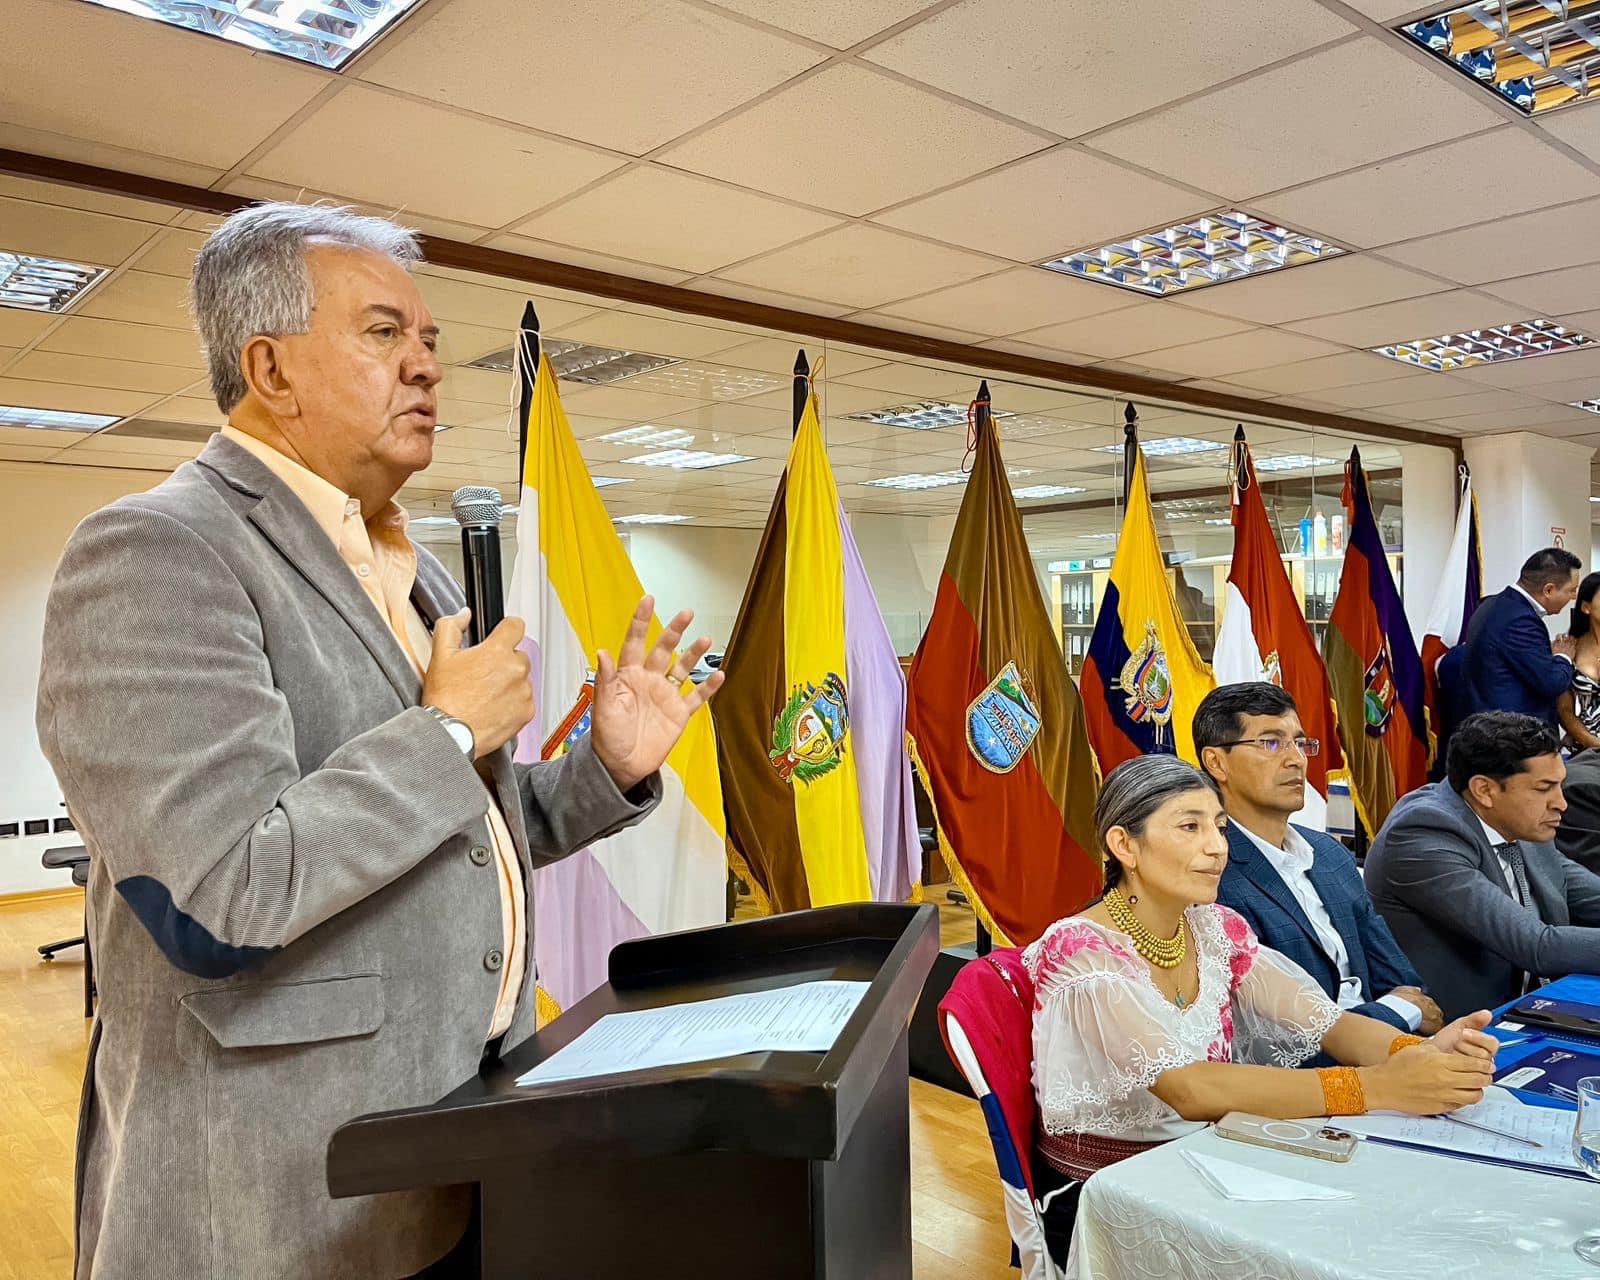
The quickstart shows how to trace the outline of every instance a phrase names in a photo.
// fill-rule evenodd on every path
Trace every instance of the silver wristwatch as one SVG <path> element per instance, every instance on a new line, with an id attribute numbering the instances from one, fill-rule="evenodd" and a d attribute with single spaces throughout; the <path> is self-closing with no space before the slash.
<path id="1" fill-rule="evenodd" d="M 463 721 L 433 706 L 423 706 L 423 710 L 435 718 L 449 733 L 457 745 L 470 760 L 475 757 L 475 739 L 471 728 Z"/>

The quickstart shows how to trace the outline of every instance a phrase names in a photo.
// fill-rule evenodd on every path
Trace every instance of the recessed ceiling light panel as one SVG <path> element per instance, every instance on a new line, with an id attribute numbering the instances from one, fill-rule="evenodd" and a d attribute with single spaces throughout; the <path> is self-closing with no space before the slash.
<path id="1" fill-rule="evenodd" d="M 420 0 L 88 0 L 94 4 L 223 39 L 256 50 L 279 54 L 326 69 L 337 69 Z"/>
<path id="2" fill-rule="evenodd" d="M 909 473 L 862 482 L 865 486 L 906 491 L 923 490 L 965 483 L 969 475 L 965 472 L 956 470 L 937 473 Z"/>
<path id="3" fill-rule="evenodd" d="M 701 450 L 665 449 L 620 460 L 625 464 L 652 467 L 666 467 L 679 470 L 704 470 L 752 460 L 752 456 L 733 453 L 717 453 Z"/>
<path id="4" fill-rule="evenodd" d="M 637 445 L 656 448 L 675 448 L 691 443 L 695 434 L 687 430 L 659 427 L 646 424 L 614 431 L 595 437 L 596 442 Z"/>
<path id="5" fill-rule="evenodd" d="M 561 379 L 587 385 L 606 385 L 643 373 L 681 363 L 675 358 L 627 351 L 568 340 L 542 339 L 542 350 Z M 465 367 L 507 373 L 515 368 L 515 348 L 508 347 L 468 362 Z"/>
<path id="6" fill-rule="evenodd" d="M 1164 296 L 1337 256 L 1345 252 L 1341 247 L 1235 210 L 1206 216 L 1043 263 L 1046 269 L 1155 296 Z"/>
<path id="7" fill-rule="evenodd" d="M 690 516 L 679 514 L 642 513 L 615 517 L 612 522 L 616 524 L 634 524 L 641 525 L 675 523 L 690 520 Z"/>
<path id="8" fill-rule="evenodd" d="M 1590 97 L 1600 71 L 1600 13 L 1591 0 L 1483 0 L 1477 3 L 1448 9 L 1396 27 L 1399 32 L 1528 115 L 1539 114 Z"/>
<path id="9" fill-rule="evenodd" d="M 1256 472 L 1271 472 L 1304 469 L 1331 469 L 1341 465 L 1338 460 L 1305 454 L 1288 454 L 1278 456 L 1258 457 L 1252 456 L 1252 463 Z"/>
<path id="10" fill-rule="evenodd" d="M 916 430 L 926 430 L 967 423 L 969 414 L 969 406 L 946 402 L 920 401 L 846 416 L 851 420 L 869 422 L 887 426 Z M 996 420 L 1008 418 L 1013 414 L 1000 410 L 991 410 L 991 416 Z"/>
<path id="11" fill-rule="evenodd" d="M 0 306 L 51 314 L 63 313 L 108 272 L 104 268 L 0 250 Z"/>
<path id="12" fill-rule="evenodd" d="M 1589 399 L 1576 402 L 1569 402 L 1570 407 L 1578 408 L 1593 413 L 1600 414 L 1600 399 Z"/>
<path id="13" fill-rule="evenodd" d="M 1209 452 L 1219 452 L 1228 448 L 1220 442 L 1189 437 L 1176 436 L 1140 441 L 1140 446 L 1146 457 L 1166 457 Z M 1121 443 L 1094 447 L 1093 452 L 1111 454 L 1122 454 L 1124 447 Z"/>
<path id="14" fill-rule="evenodd" d="M 96 415 L 25 407 L 0 405 L 0 427 L 71 431 L 76 432 L 94 432 L 117 421 L 117 416 Z"/>
<path id="15" fill-rule="evenodd" d="M 1530 320 L 1485 329 L 1413 340 L 1369 349 L 1376 354 L 1433 371 L 1448 371 L 1484 364 L 1564 352 L 1594 345 L 1594 339 L 1550 321 Z"/>
<path id="16" fill-rule="evenodd" d="M 1012 489 L 1014 499 L 1025 500 L 1065 496 L 1086 492 L 1084 488 L 1076 486 L 1056 484 L 1039 484 Z"/>

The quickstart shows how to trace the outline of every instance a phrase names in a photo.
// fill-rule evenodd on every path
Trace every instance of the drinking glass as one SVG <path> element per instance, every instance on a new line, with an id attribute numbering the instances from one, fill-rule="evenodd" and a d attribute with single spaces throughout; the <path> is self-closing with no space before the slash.
<path id="1" fill-rule="evenodd" d="M 1577 1082 L 1578 1110 L 1574 1125 L 1573 1154 L 1582 1167 L 1592 1178 L 1600 1180 L 1600 1076 L 1583 1077 Z M 1574 1244 L 1574 1250 L 1580 1258 L 1593 1265 L 1600 1266 L 1600 1231 L 1594 1231 L 1581 1236 Z"/>

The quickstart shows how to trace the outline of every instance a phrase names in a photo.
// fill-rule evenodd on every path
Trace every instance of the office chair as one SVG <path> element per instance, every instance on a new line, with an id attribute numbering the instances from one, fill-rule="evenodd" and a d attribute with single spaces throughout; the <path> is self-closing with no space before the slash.
<path id="1" fill-rule="evenodd" d="M 79 887 L 87 886 L 90 858 L 85 846 L 77 845 L 47 849 L 40 859 L 46 869 L 69 869 L 72 882 Z M 84 949 L 84 1017 L 89 1018 L 93 1016 L 96 991 L 93 978 L 92 952 L 87 936 L 87 918 L 83 935 L 39 946 L 38 952 L 45 961 L 52 961 L 58 951 L 80 944 Z"/>

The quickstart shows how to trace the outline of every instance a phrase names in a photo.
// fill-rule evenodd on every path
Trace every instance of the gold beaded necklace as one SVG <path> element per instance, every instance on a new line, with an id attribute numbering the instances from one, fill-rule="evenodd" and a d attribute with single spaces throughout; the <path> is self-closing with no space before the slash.
<path id="1" fill-rule="evenodd" d="M 1111 886 L 1104 895 L 1104 903 L 1108 914 L 1118 929 L 1129 936 L 1139 954 L 1153 965 L 1168 970 L 1175 969 L 1184 962 L 1187 949 L 1186 923 L 1181 918 L 1176 934 L 1167 940 L 1157 937 L 1136 917 L 1128 901 L 1117 886 Z"/>

